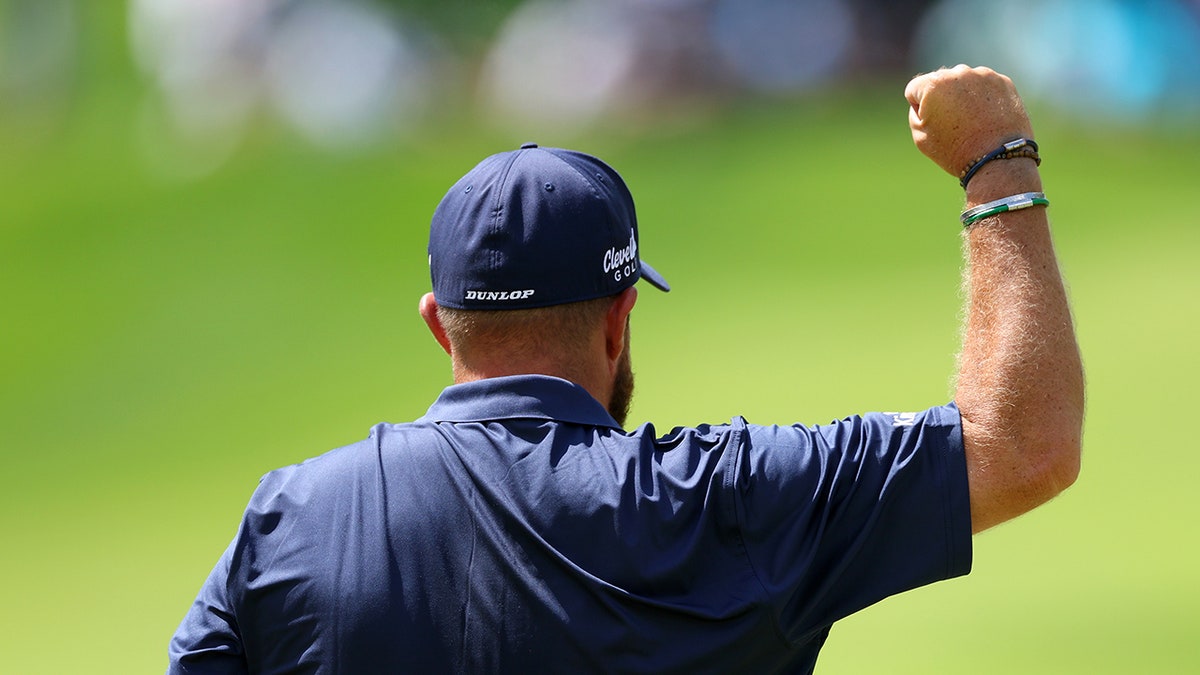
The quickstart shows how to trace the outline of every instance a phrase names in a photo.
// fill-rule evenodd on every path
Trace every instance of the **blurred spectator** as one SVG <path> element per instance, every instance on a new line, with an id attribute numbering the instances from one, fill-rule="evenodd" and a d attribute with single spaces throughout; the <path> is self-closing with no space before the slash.
<path id="1" fill-rule="evenodd" d="M 755 91 L 774 93 L 796 92 L 820 85 L 845 71 L 855 46 L 856 32 L 855 18 L 849 6 L 842 0 L 811 0 L 804 2 L 789 0 L 717 0 L 712 15 L 713 38 L 722 56 L 736 74 L 740 83 Z"/>
<path id="2" fill-rule="evenodd" d="M 133 56 L 137 64 L 157 84 L 160 96 L 149 100 L 142 114 L 145 150 L 157 154 L 158 167 L 183 176 L 202 173 L 220 164 L 233 149 L 259 98 L 257 82 L 261 45 L 256 38 L 272 7 L 274 0 L 131 0 L 129 28 Z"/>
<path id="3" fill-rule="evenodd" d="M 404 25 L 378 6 L 345 2 L 308 2 L 297 5 L 277 22 L 266 39 L 265 79 L 272 103 L 282 116 L 306 137 L 321 144 L 334 147 L 365 144 L 412 123 L 430 104 L 429 96 L 435 85 L 431 63 L 431 43 L 409 26 Z"/>
<path id="4" fill-rule="evenodd" d="M 481 93 L 486 104 L 503 116 L 559 127 L 580 127 L 610 116 L 628 117 L 669 107 L 677 108 L 710 96 L 721 87 L 723 74 L 714 66 L 715 56 L 706 38 L 705 3 L 688 0 L 660 0 L 654 1 L 534 0 L 523 5 L 508 18 L 485 59 L 481 76 Z"/>
<path id="5" fill-rule="evenodd" d="M 858 37 L 851 59 L 853 72 L 866 76 L 894 74 L 911 76 L 913 44 L 918 25 L 927 10 L 934 0 L 848 0 L 848 4 L 856 18 Z"/>
<path id="6" fill-rule="evenodd" d="M 198 172 L 215 165 L 235 146 L 244 127 L 263 108 L 276 113 L 307 139 L 330 148 L 367 144 L 410 123 L 426 107 L 434 82 L 432 41 L 412 22 L 402 22 L 394 10 L 364 1 L 339 0 L 131 0 L 130 32 L 135 60 L 158 86 L 166 120 L 152 119 L 150 147 L 173 144 L 190 149 L 187 159 Z"/>

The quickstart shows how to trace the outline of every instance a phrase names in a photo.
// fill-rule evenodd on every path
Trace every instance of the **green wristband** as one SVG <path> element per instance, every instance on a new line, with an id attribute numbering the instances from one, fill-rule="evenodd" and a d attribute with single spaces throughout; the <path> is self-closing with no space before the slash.
<path id="1" fill-rule="evenodd" d="M 976 222 L 985 218 L 1005 212 L 1019 210 L 1035 206 L 1050 206 L 1044 192 L 1029 192 L 1010 196 L 983 204 L 964 211 L 960 214 L 960 219 L 964 227 L 969 227 Z"/>

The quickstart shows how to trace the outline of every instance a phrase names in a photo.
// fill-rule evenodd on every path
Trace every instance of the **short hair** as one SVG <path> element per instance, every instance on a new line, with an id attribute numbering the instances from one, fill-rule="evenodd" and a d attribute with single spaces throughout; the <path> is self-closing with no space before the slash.
<path id="1" fill-rule="evenodd" d="M 437 306 L 437 316 L 454 350 L 460 352 L 466 360 L 476 349 L 503 349 L 515 357 L 554 353 L 566 355 L 578 354 L 587 348 L 590 335 L 602 321 L 615 299 L 615 294 L 595 299 L 537 308 L 504 310 L 467 310 Z"/>

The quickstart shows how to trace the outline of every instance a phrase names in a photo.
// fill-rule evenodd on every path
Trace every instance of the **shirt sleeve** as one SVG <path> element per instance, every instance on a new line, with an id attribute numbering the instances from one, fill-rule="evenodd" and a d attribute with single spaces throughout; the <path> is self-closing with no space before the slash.
<path id="1" fill-rule="evenodd" d="M 968 485 L 959 412 L 954 403 L 917 413 L 871 413 L 815 427 L 751 427 L 738 459 L 739 516 L 747 555 L 776 612 L 781 632 L 790 640 L 803 641 L 821 633 L 834 622 L 887 597 L 926 584 L 968 573 L 971 565 L 971 532 Z"/>
<path id="2" fill-rule="evenodd" d="M 241 640 L 227 589 L 232 556 L 237 542 L 236 538 L 222 556 L 210 574 L 171 640 L 168 651 L 169 658 L 168 675 L 200 674 L 227 675 L 248 673 Z"/>

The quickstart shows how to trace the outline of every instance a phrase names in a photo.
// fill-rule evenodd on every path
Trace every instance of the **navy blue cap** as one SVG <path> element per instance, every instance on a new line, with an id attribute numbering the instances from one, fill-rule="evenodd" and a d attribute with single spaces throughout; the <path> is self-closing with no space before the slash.
<path id="1" fill-rule="evenodd" d="M 457 181 L 441 201 L 432 218 L 428 251 L 434 296 L 439 305 L 459 309 L 512 309 L 542 307 L 614 295 L 643 278 L 663 291 L 670 291 L 665 279 L 640 259 L 636 216 L 632 196 L 618 173 L 596 157 L 574 151 L 526 144 L 519 149 L 490 156 Z"/>

